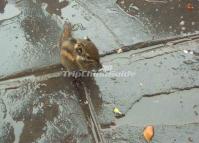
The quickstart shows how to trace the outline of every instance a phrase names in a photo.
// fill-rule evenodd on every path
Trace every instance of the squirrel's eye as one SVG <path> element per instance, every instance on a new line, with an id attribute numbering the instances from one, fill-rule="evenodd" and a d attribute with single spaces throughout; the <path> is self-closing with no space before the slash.
<path id="1" fill-rule="evenodd" d="M 76 51 L 78 54 L 82 54 L 82 48 L 77 48 Z"/>
<path id="2" fill-rule="evenodd" d="M 91 57 L 90 56 L 86 56 L 87 59 L 91 59 Z"/>

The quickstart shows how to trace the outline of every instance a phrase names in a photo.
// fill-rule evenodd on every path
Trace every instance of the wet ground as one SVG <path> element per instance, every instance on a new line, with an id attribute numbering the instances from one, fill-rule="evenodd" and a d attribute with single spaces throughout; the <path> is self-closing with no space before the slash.
<path id="1" fill-rule="evenodd" d="M 10 0 L 0 16 L 0 75 L 1 79 L 8 75 L 30 69 L 21 76 L 0 81 L 0 143 L 54 143 L 98 142 L 97 140 L 108 142 L 144 142 L 142 131 L 145 125 L 151 124 L 155 126 L 155 132 L 154 143 L 190 143 L 198 141 L 199 129 L 199 106 L 198 102 L 199 74 L 199 38 L 197 34 L 199 30 L 198 23 L 198 1 L 146 1 L 126 0 L 94 1 L 88 0 L 64 1 L 38 0 L 34 1 L 28 0 L 16 1 Z M 121 47 L 135 49 L 121 54 L 112 54 L 101 58 L 103 65 L 109 69 L 104 72 L 107 77 L 86 78 L 76 85 L 73 79 L 65 77 L 61 66 L 52 66 L 46 70 L 36 70 L 49 65 L 59 64 L 59 49 L 57 45 L 62 26 L 66 19 L 73 24 L 73 31 L 74 37 L 83 37 L 88 36 L 97 46 L 102 54 Z M 183 36 L 189 34 L 196 35 L 163 42 L 148 42 L 154 44 L 145 45 L 140 49 L 136 49 L 136 43 L 151 40 L 156 40 L 176 36 Z M 129 71 L 132 76 L 123 78 L 108 75 L 112 72 L 124 72 Z M 116 105 L 126 116 L 117 120 L 112 111 Z M 83 96 L 90 96 L 94 107 L 87 103 Z M 93 109 L 93 113 L 89 112 L 88 108 Z M 99 127 L 94 126 L 93 124 L 99 125 Z"/>
<path id="2" fill-rule="evenodd" d="M 195 0 L 117 0 L 118 5 L 120 6 L 122 10 L 123 10 L 129 14 L 129 16 L 134 16 L 141 20 L 144 24 L 149 26 L 150 32 L 154 33 L 154 38 L 165 36 L 173 35 L 177 35 L 181 34 L 198 32 L 199 30 L 199 22 L 198 18 L 199 14 L 199 1 Z"/>

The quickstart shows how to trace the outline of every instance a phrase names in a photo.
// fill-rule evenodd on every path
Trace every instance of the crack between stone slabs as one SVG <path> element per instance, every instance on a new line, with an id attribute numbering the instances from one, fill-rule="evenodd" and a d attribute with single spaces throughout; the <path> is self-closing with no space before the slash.
<path id="1" fill-rule="evenodd" d="M 16 22 L 19 20 L 15 18 L 19 18 L 20 14 L 21 16 L 21 11 L 19 14 L 12 17 L 6 19 L 0 20 L 0 26 L 3 27 Z M 12 22 L 2 25 L 1 24 L 8 21 L 10 21 Z M 14 21 L 15 20 L 17 21 Z"/>
<path id="2" fill-rule="evenodd" d="M 178 44 L 187 42 L 192 40 L 196 40 L 197 39 L 192 39 L 192 37 L 197 36 L 199 35 L 199 34 L 193 34 L 191 35 L 184 36 L 170 37 L 166 39 L 152 40 L 145 41 L 143 42 L 139 42 L 135 44 L 125 46 L 121 47 L 122 48 L 112 50 L 101 54 L 100 57 L 103 57 L 114 54 L 117 54 L 117 51 L 120 49 L 121 49 L 123 53 L 126 52 L 134 50 L 141 49 L 148 47 L 154 46 L 157 45 L 162 44 L 167 45 L 165 44 L 171 43 L 170 47 L 172 45 L 176 45 Z"/>
<path id="3" fill-rule="evenodd" d="M 164 91 L 152 94 L 145 94 L 139 97 L 132 103 L 131 104 L 128 108 L 124 113 L 127 114 L 135 105 L 136 104 L 142 100 L 144 98 L 149 98 L 157 96 L 166 95 L 167 95 L 178 92 L 190 90 L 199 88 L 199 85 L 195 85 L 195 86 L 180 88 L 173 88 L 169 91 Z"/>
<path id="4" fill-rule="evenodd" d="M 199 122 L 186 122 L 188 123 L 180 124 L 155 124 L 154 126 L 155 128 L 158 127 L 156 128 L 161 127 L 174 127 L 179 128 L 177 127 L 182 127 L 190 125 L 194 125 L 199 126 Z M 146 127 L 143 125 L 144 126 L 139 125 L 141 126 L 137 126 L 134 124 L 126 124 L 130 126 L 130 127 L 141 128 Z M 103 132 L 112 130 L 112 128 L 105 128 L 101 130 L 103 131 Z M 122 127 L 124 125 L 118 125 L 120 126 L 116 125 L 116 128 Z"/>
<path id="5" fill-rule="evenodd" d="M 149 49 L 135 53 L 130 54 L 128 57 L 124 57 L 126 56 L 122 57 L 122 56 L 114 58 L 110 60 L 104 62 L 111 62 L 117 59 L 129 59 L 133 57 L 133 55 L 141 54 L 142 53 L 153 50 L 163 48 L 161 47 L 165 47 L 165 45 L 161 44 L 160 45 L 154 48 Z M 122 54 L 122 53 L 121 52 L 121 54 Z M 142 59 L 141 58 L 141 60 L 142 60 Z"/>
<path id="6" fill-rule="evenodd" d="M 39 68 L 33 69 L 28 69 L 21 72 L 17 72 L 10 75 L 4 76 L 0 76 L 0 82 L 3 81 L 10 80 L 8 79 L 20 78 L 26 76 L 30 76 L 31 74 L 38 75 L 46 73 L 48 73 L 50 69 L 53 70 L 49 73 L 51 73 L 55 70 L 57 70 L 64 71 L 61 69 L 65 68 L 60 64 L 53 64 L 55 65 L 51 65 Z M 151 59 L 155 57 L 158 57 L 159 56 L 168 54 L 180 51 L 180 50 L 171 52 L 166 53 L 166 51 L 164 54 L 160 54 L 152 57 L 144 58 L 133 61 L 134 62 L 141 61 L 147 59 Z M 104 62 L 111 62 L 117 59 L 126 59 L 128 60 L 132 58 L 130 57 L 118 57 L 113 59 Z M 130 56 L 132 56 L 131 54 Z"/>
<path id="7" fill-rule="evenodd" d="M 101 22 L 106 28 L 114 38 L 116 43 L 121 47 L 122 46 L 124 46 L 120 41 L 116 34 L 112 31 L 109 27 L 102 19 L 103 18 L 101 18 L 96 14 L 92 12 L 93 11 L 89 9 L 84 3 L 79 0 L 75 0 L 78 4 L 86 10 Z"/>
<path id="8" fill-rule="evenodd" d="M 136 100 L 133 101 L 135 102 L 131 103 L 127 110 L 123 113 L 126 115 L 134 106 L 134 105 L 142 100 L 143 96 L 138 97 Z"/>
<path id="9" fill-rule="evenodd" d="M 0 82 L 3 81 L 11 79 L 18 78 L 26 76 L 28 76 L 32 75 L 32 74 L 36 76 L 45 74 L 50 73 L 52 73 L 58 71 L 62 71 L 62 70 L 64 67 L 60 64 L 53 64 L 55 65 L 51 65 L 38 68 L 34 69 L 28 69 L 20 72 L 12 73 L 14 74 L 4 76 L 0 76 Z"/>
<path id="10" fill-rule="evenodd" d="M 61 70 L 59 69 L 64 67 L 59 63 L 57 64 L 52 65 L 44 67 L 43 67 L 36 69 L 28 69 L 21 72 L 16 73 L 9 75 L 4 76 L 0 76 L 0 81 L 3 81 L 15 78 L 17 78 L 33 74 L 40 72 L 44 72 L 45 70 L 49 70 L 50 68 Z M 127 47 L 125 51 L 122 52 L 126 52 L 131 50 L 135 50 L 141 48 L 139 49 L 143 48 L 153 46 L 160 44 L 165 44 L 169 42 L 170 41 L 179 40 L 177 39 L 184 38 L 182 37 L 176 37 L 172 38 L 172 37 L 164 40 L 150 41 L 148 41 L 142 42 L 128 46 L 126 46 L 125 46 L 121 48 L 125 49 L 125 47 Z M 102 54 L 100 54 L 101 59 L 103 57 L 117 53 L 117 51 L 118 49 L 114 50 L 112 50 L 106 53 Z M 198 36 L 199 39 L 199 34 L 194 34 L 192 35 L 185 36 L 183 37 L 185 38 L 189 38 L 193 37 L 194 38 Z M 132 48 L 128 48 L 128 47 L 131 47 Z M 150 43 L 151 42 L 153 43 Z"/>
<path id="11" fill-rule="evenodd" d="M 145 94 L 141 96 L 143 97 L 150 98 L 151 97 L 163 95 L 167 95 L 178 92 L 190 90 L 199 88 L 199 85 L 195 85 L 195 86 L 180 88 L 171 88 L 171 90 L 165 91 L 160 92 L 151 94 Z"/>
<path id="12" fill-rule="evenodd" d="M 143 58 L 135 61 L 133 62 L 140 61 L 150 59 L 152 59 L 156 57 L 162 56 L 163 55 L 167 55 L 181 51 L 183 50 L 175 50 L 177 51 L 165 52 L 162 54 L 158 54 L 154 56 L 148 57 Z"/>
<path id="13" fill-rule="evenodd" d="M 142 58 L 134 61 L 129 62 L 128 64 L 130 64 L 134 63 L 138 61 L 146 60 L 155 58 L 156 57 L 162 56 L 163 55 L 167 55 L 173 53 L 175 53 L 180 51 L 182 50 L 174 50 L 176 51 L 166 52 L 165 52 L 161 54 L 159 54 L 149 57 Z M 133 57 L 131 56 L 138 54 L 146 52 L 144 51 L 138 53 L 132 54 L 131 53 L 129 57 L 120 57 L 114 58 L 110 60 L 104 62 L 113 62 L 115 60 L 120 59 L 124 59 L 129 60 Z"/>
<path id="14" fill-rule="evenodd" d="M 188 123 L 180 124 L 158 124 L 155 126 L 172 126 L 170 127 L 174 126 L 177 127 L 181 127 L 189 125 L 199 125 L 199 122 L 186 122 Z"/>
<path id="15" fill-rule="evenodd" d="M 110 60 L 104 62 L 111 62 L 118 59 L 128 59 L 128 60 L 132 58 L 134 54 L 135 55 L 140 54 L 146 52 L 146 51 L 150 51 L 164 47 L 165 46 L 161 46 L 154 48 L 139 52 L 130 54 L 129 57 L 124 57 L 126 56 L 122 57 L 117 57 Z M 162 54 L 160 54 L 150 57 L 141 58 L 137 60 L 133 61 L 134 62 L 140 61 L 148 59 L 150 59 L 160 56 L 172 53 L 174 53 L 182 50 L 177 50 L 175 51 L 169 52 L 165 52 Z"/>
<path id="16" fill-rule="evenodd" d="M 84 109 L 82 108 L 83 111 L 85 115 L 86 120 L 89 122 L 89 126 L 92 133 L 94 139 L 96 143 L 100 142 L 101 143 L 105 143 L 105 139 L 101 131 L 101 127 L 98 121 L 96 113 L 91 99 L 90 96 L 89 92 L 86 86 L 81 80 L 80 78 L 80 81 L 78 81 L 74 82 L 74 85 L 76 89 L 76 96 L 77 96 L 83 100 L 83 98 L 85 98 L 87 102 L 88 100 L 88 104 L 84 107 Z M 86 115 L 85 113 L 88 112 L 87 114 L 89 115 Z M 83 92 L 83 96 L 82 94 L 81 92 Z"/>
<path id="17" fill-rule="evenodd" d="M 132 61 L 135 62 L 145 60 L 152 59 L 156 57 L 163 56 L 163 55 L 167 55 L 181 51 L 182 50 L 176 50 L 178 51 L 166 52 L 162 54 L 160 54 L 150 57 L 146 57 L 138 60 Z"/>
<path id="18" fill-rule="evenodd" d="M 1 25 L 0 29 L 6 26 L 10 25 L 14 23 L 15 23 L 19 22 L 17 20 L 15 21 L 12 19 L 7 19 L 9 20 L 1 21 L 0 22 L 0 27 Z M 4 24 L 3 23 L 8 21 L 12 21 L 11 22 Z"/>
<path id="19" fill-rule="evenodd" d="M 136 63 L 134 62 L 140 61 L 152 59 L 158 57 L 165 55 L 167 55 L 181 51 L 182 50 L 175 50 L 177 51 L 165 52 L 162 54 L 158 54 L 154 56 L 150 57 L 146 57 L 141 59 L 136 60 L 130 63 Z M 136 52 L 136 54 L 137 54 L 137 53 Z M 132 56 L 132 55 L 131 54 L 131 56 Z"/>
<path id="20" fill-rule="evenodd" d="M 131 58 L 134 54 L 135 55 L 147 52 L 152 51 L 158 49 L 166 48 L 164 47 L 167 45 L 163 44 L 158 44 L 160 45 L 156 45 L 157 47 L 152 48 L 144 50 L 145 51 L 141 51 L 130 54 Z"/>

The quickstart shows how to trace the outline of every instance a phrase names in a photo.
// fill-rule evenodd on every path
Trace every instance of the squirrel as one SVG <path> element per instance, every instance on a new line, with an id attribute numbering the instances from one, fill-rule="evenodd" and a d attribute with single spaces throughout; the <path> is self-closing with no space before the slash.
<path id="1" fill-rule="evenodd" d="M 60 50 L 61 64 L 69 71 L 87 71 L 98 70 L 103 67 L 102 66 L 100 62 L 100 56 L 98 50 L 93 42 L 87 37 L 83 39 L 76 39 L 72 37 L 72 25 L 69 23 L 65 23 L 64 25 L 64 29 L 59 42 Z"/>

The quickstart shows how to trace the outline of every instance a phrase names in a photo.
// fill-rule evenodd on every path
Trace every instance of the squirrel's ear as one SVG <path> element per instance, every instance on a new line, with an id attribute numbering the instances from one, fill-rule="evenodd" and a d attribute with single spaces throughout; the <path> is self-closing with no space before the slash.
<path id="1" fill-rule="evenodd" d="M 71 23 L 65 22 L 64 25 L 63 29 L 64 28 L 63 34 L 63 38 L 66 39 L 70 37 L 71 37 L 72 27 Z"/>
<path id="2" fill-rule="evenodd" d="M 87 36 L 83 38 L 86 40 L 91 41 L 89 37 Z"/>

